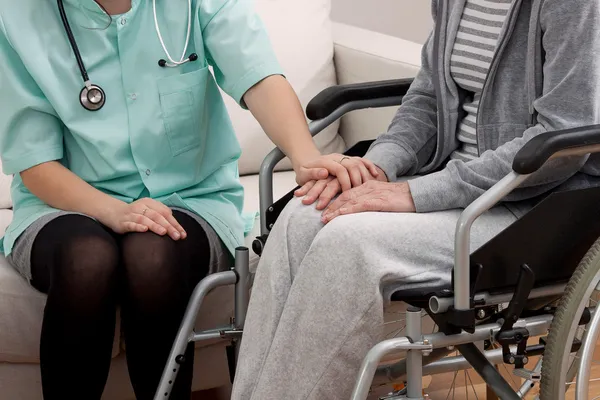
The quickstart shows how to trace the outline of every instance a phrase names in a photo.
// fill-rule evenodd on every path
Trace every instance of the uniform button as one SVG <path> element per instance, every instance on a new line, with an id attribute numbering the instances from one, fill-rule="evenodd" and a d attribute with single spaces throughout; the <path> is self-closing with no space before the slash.
<path id="1" fill-rule="evenodd" d="M 145 172 L 146 175 L 149 176 L 151 175 L 151 170 L 149 169 L 148 168 Z"/>
<path id="2" fill-rule="evenodd" d="M 134 101 L 137 99 L 137 95 L 136 93 L 132 93 L 130 96 L 130 99 Z"/>
<path id="3" fill-rule="evenodd" d="M 127 19 L 123 17 L 120 21 L 121 25 L 125 25 L 127 23 Z"/>

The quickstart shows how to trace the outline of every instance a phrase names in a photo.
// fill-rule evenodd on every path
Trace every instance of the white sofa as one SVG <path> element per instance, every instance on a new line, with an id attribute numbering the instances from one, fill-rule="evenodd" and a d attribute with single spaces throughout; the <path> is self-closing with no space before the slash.
<path id="1" fill-rule="evenodd" d="M 420 45 L 356 28 L 332 23 L 329 19 L 330 5 L 328 0 L 255 0 L 256 6 L 271 35 L 274 47 L 290 81 L 298 93 L 304 105 L 321 90 L 331 85 L 414 76 L 420 64 Z M 39 369 L 39 341 L 45 296 L 32 289 L 0 256 L 0 399 L 37 400 L 42 399 Z M 240 162 L 241 179 L 246 189 L 245 210 L 258 212 L 258 169 L 263 158 L 273 147 L 248 112 L 241 111 L 231 100 L 226 99 L 244 152 Z M 386 129 L 394 110 L 360 111 L 348 116 L 318 136 L 316 141 L 324 152 L 340 151 L 362 139 L 374 138 Z M 195 353 L 196 362 L 194 390 L 216 388 L 228 384 L 229 379 L 224 344 L 220 342 L 199 344 Z M 232 313 L 233 294 L 231 289 L 223 288 L 209 295 L 202 308 L 197 325 L 200 330 L 227 324 Z M 117 331 L 109 381 L 103 398 L 112 400 L 133 399 L 133 393 L 129 384 L 123 348 Z M 0 176 L 0 231 L 4 231 L 12 216 L 8 186 L 10 177 Z M 286 163 L 282 161 L 280 170 L 274 177 L 275 200 L 296 186 L 293 172 L 285 171 Z M 85 352 L 75 348 L 64 348 L 64 356 L 71 358 L 75 369 L 79 357 L 85 357 Z M 248 247 L 258 233 L 258 221 L 254 231 L 247 236 Z M 259 258 L 253 255 L 250 268 L 255 268 Z"/>

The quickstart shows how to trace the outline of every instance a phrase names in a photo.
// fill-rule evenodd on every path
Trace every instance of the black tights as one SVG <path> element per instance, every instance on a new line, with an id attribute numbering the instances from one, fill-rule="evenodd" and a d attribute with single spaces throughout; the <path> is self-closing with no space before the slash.
<path id="1" fill-rule="evenodd" d="M 121 305 L 128 369 L 137 400 L 152 399 L 191 293 L 197 282 L 207 275 L 209 264 L 209 243 L 204 230 L 194 219 L 183 213 L 174 211 L 175 217 L 188 234 L 187 239 L 179 241 L 149 233 L 139 233 L 116 235 L 92 219 L 78 215 L 66 215 L 53 220 L 43 228 L 35 240 L 32 253 L 32 285 L 48 295 L 42 329 L 40 353 L 44 400 L 100 399 L 108 376 L 115 329 L 116 308 Z M 189 345 L 185 366 L 180 370 L 170 399 L 190 399 L 193 364 L 193 346 Z"/>

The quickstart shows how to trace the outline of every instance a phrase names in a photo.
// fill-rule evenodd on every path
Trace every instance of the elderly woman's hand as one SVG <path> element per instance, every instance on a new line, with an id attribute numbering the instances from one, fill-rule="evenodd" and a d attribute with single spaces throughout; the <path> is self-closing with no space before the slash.
<path id="1" fill-rule="evenodd" d="M 339 179 L 334 176 L 329 176 L 328 178 L 319 180 L 313 180 L 308 182 L 295 192 L 296 197 L 304 197 L 302 201 L 304 205 L 310 205 L 314 203 L 318 200 L 316 207 L 317 210 L 322 210 L 329 205 L 333 198 L 342 192 L 342 186 Z M 386 174 L 378 167 L 373 165 L 374 168 L 370 168 L 367 172 L 362 171 L 361 177 L 362 184 L 374 180 L 383 182 L 387 182 Z M 347 168 L 351 170 L 361 169 L 361 163 L 365 162 L 370 163 L 368 160 L 357 157 L 354 157 L 344 160 L 343 165 Z M 374 169 L 377 174 L 372 174 Z M 361 185 L 353 185 L 353 187 L 357 187 Z"/>
<path id="2" fill-rule="evenodd" d="M 409 186 L 407 182 L 392 183 L 375 181 L 370 181 L 358 187 L 345 192 L 341 195 L 323 212 L 322 219 L 323 223 L 327 223 L 340 215 L 344 215 L 363 212 L 415 212 L 415 206 L 411 195 Z"/>

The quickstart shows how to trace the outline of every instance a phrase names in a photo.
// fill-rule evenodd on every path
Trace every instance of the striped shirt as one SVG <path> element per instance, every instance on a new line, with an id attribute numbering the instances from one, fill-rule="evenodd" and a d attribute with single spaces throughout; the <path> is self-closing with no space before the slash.
<path id="1" fill-rule="evenodd" d="M 466 116 L 461 122 L 457 133 L 460 146 L 451 156 L 452 159 L 459 159 L 465 161 L 476 159 L 479 155 L 476 133 L 476 123 L 479 103 L 483 86 L 496 50 L 500 35 L 513 0 L 467 0 L 461 19 L 457 36 L 453 46 L 450 67 L 451 75 L 458 86 L 470 92 L 463 106 Z"/>

